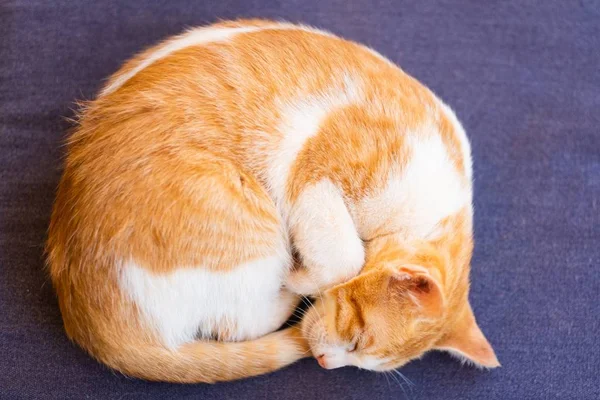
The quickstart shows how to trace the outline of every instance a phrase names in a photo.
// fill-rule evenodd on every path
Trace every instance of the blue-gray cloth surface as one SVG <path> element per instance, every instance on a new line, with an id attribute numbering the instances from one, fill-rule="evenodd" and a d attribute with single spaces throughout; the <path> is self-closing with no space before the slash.
<path id="1" fill-rule="evenodd" d="M 96 1 L 3 0 L 0 4 L 0 399 L 163 399 L 167 398 L 230 399 L 487 399 L 600 399 L 600 54 L 600 0 L 517 0 L 495 1 L 467 0 L 412 1 L 370 0 L 232 0 L 210 1 L 174 0 Z M 373 47 L 431 88 L 455 109 L 471 140 L 474 160 L 476 248 L 472 264 L 471 300 L 480 325 L 494 347 L 503 367 L 489 372 L 462 365 L 445 354 L 432 353 L 400 369 L 413 384 L 409 385 L 399 378 L 351 368 L 325 371 L 311 358 L 267 376 L 216 385 L 179 385 L 147 382 L 127 378 L 98 364 L 65 337 L 55 296 L 44 269 L 43 246 L 68 129 L 75 99 L 92 99 L 104 80 L 135 52 L 185 28 L 236 17 L 261 17 L 309 23 Z"/>

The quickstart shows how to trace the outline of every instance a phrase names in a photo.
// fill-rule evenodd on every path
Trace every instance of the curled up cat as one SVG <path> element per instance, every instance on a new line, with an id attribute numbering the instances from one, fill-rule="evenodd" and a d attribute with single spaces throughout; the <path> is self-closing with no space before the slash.
<path id="1" fill-rule="evenodd" d="M 453 111 L 426 88 L 374 50 L 307 26 L 258 20 L 240 20 L 193 29 L 138 54 L 109 79 L 96 99 L 83 106 L 75 132 L 69 137 L 64 170 L 53 209 L 47 247 L 49 269 L 68 336 L 99 361 L 127 375 L 152 380 L 189 383 L 226 381 L 267 373 L 311 355 L 327 369 L 350 365 L 377 371 L 395 369 L 433 349 L 447 351 L 478 366 L 491 368 L 499 365 L 492 348 L 477 325 L 468 300 L 470 260 L 473 248 L 471 161 L 469 142 Z M 279 330 L 305 294 L 317 298 L 298 325 Z"/>

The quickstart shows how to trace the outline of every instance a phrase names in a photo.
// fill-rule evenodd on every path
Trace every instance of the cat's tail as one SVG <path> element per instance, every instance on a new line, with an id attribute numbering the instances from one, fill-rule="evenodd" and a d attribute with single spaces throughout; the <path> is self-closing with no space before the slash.
<path id="1" fill-rule="evenodd" d="M 269 373 L 310 355 L 309 348 L 299 328 L 295 326 L 274 332 L 251 341 L 235 342 L 198 341 L 183 345 L 176 349 L 171 350 L 160 346 L 146 346 L 121 349 L 118 356 L 103 360 L 112 367 L 127 375 L 148 380 L 183 383 L 211 383 L 235 380 Z"/>

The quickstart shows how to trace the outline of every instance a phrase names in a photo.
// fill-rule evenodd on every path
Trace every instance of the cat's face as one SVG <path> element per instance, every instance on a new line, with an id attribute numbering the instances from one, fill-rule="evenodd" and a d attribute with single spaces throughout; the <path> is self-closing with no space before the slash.
<path id="1" fill-rule="evenodd" d="M 428 350 L 437 334 L 436 326 L 440 316 L 435 314 L 441 294 L 433 281 L 424 276 L 413 276 L 405 272 L 382 269 L 364 273 L 350 281 L 326 291 L 305 318 L 305 333 L 309 340 L 313 353 L 322 367 L 330 369 L 351 365 L 366 369 L 382 371 L 397 368 Z M 425 296 L 430 296 L 429 305 L 431 310 L 426 310 L 416 301 Z"/>
<path id="2" fill-rule="evenodd" d="M 350 281 L 328 290 L 318 299 L 303 320 L 303 332 L 308 339 L 314 356 L 323 368 L 332 369 L 344 366 L 354 366 L 364 369 L 382 371 L 395 369 L 435 348 L 446 350 L 482 367 L 494 367 L 499 365 L 491 347 L 477 326 L 468 303 L 456 311 L 464 314 L 460 319 L 452 319 L 452 326 L 446 326 L 449 320 L 445 311 L 444 297 L 440 285 L 422 267 L 410 265 L 394 268 L 384 268 L 367 271 Z"/>

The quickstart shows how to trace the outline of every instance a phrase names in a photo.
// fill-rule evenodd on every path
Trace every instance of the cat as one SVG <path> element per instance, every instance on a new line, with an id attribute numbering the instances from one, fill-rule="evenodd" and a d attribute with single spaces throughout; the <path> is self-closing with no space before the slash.
<path id="1" fill-rule="evenodd" d="M 95 100 L 83 105 L 74 133 L 69 137 L 65 165 L 52 213 L 47 245 L 49 272 L 57 294 L 67 336 L 101 362 L 125 374 L 142 379 L 186 383 L 227 381 L 271 372 L 312 354 L 324 369 L 352 365 L 378 372 L 396 368 L 432 349 L 446 350 L 476 365 L 489 368 L 499 366 L 494 351 L 478 327 L 468 301 L 470 260 L 472 252 L 472 172 L 469 142 L 454 113 L 430 91 L 378 53 L 366 47 L 307 26 L 261 20 L 237 20 L 196 28 L 138 54 L 109 79 Z M 276 331 L 291 316 L 303 295 L 317 299 L 298 325 Z"/>

